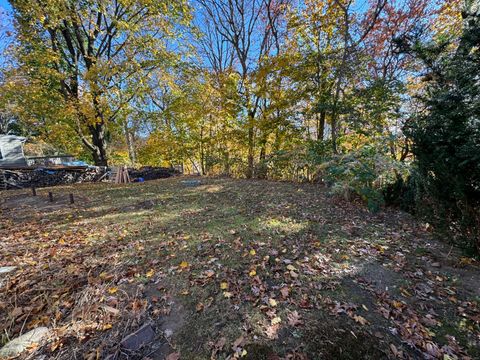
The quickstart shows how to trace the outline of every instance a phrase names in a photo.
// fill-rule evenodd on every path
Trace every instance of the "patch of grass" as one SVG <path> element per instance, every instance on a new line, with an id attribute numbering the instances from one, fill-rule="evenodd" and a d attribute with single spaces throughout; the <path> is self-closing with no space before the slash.
<path id="1" fill-rule="evenodd" d="M 423 256 L 429 254 L 429 250 L 423 247 L 419 247 L 415 248 L 415 254 L 418 256 Z"/>

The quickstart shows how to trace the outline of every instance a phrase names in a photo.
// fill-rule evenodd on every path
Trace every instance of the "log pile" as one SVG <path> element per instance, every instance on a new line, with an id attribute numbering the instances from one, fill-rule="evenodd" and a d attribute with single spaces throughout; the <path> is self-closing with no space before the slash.
<path id="1" fill-rule="evenodd" d="M 59 185 L 88 182 L 93 182 L 99 180 L 105 172 L 105 168 L 99 167 L 88 167 L 82 168 L 77 167 L 73 168 L 54 168 L 56 169 L 44 168 L 21 169 L 15 170 L 11 169 L 5 170 L 0 169 L 3 175 L 4 183 L 4 189 L 9 189 L 35 187 L 47 187 Z"/>
<path id="2" fill-rule="evenodd" d="M 173 168 L 159 167 L 143 167 L 138 169 L 130 169 L 128 170 L 131 179 L 137 179 L 142 178 L 145 180 L 151 180 L 163 178 L 167 178 L 173 176 L 180 175 L 181 173 Z"/>
<path id="3" fill-rule="evenodd" d="M 0 168 L 0 190 L 36 187 L 38 188 L 69 184 L 100 181 L 106 179 L 107 170 L 103 167 L 66 167 L 32 168 L 33 167 L 14 168 Z M 172 168 L 158 167 L 144 167 L 137 169 L 121 167 L 118 169 L 123 169 L 117 177 L 116 173 L 112 181 L 118 183 L 126 183 L 142 179 L 146 181 L 180 175 L 179 171 Z"/>

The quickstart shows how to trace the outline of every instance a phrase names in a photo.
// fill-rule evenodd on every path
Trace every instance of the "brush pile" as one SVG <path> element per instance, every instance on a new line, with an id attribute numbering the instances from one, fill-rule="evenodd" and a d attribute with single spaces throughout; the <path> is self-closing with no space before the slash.
<path id="1" fill-rule="evenodd" d="M 151 180 L 163 178 L 167 178 L 172 176 L 181 175 L 180 171 L 173 168 L 161 167 L 142 167 L 138 169 L 128 169 L 129 174 L 131 179 L 135 179 L 142 178 L 145 180 Z"/>
<path id="2" fill-rule="evenodd" d="M 73 167 L 71 168 L 65 167 L 56 169 L 50 168 L 39 168 L 12 170 L 4 170 L 0 169 L 0 172 L 3 173 L 3 189 L 10 189 L 34 187 L 46 187 L 78 183 L 98 181 L 105 173 L 105 168 L 101 167 Z"/>
<path id="3" fill-rule="evenodd" d="M 95 182 L 106 178 L 105 174 L 107 170 L 105 167 L 80 167 L 67 166 L 55 168 L 32 168 L 10 169 L 0 169 L 0 190 L 25 188 L 34 187 L 48 187 L 60 185 L 89 182 Z M 141 178 L 146 181 L 179 175 L 182 173 L 174 168 L 158 167 L 143 167 L 138 169 L 128 168 L 129 178 L 134 181 Z M 131 182 L 129 181 L 120 181 L 123 182 Z M 110 181 L 116 182 L 114 179 Z"/>

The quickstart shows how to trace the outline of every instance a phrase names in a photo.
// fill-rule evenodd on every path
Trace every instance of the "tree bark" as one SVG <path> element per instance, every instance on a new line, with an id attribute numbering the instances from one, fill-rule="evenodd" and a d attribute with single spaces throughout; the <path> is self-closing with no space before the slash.
<path id="1" fill-rule="evenodd" d="M 102 123 L 98 123 L 94 125 L 89 125 L 89 131 L 92 137 L 92 143 L 93 147 L 92 152 L 93 159 L 96 166 L 108 166 L 107 146 L 107 142 L 105 136 L 105 125 L 102 121 Z"/>
<path id="2" fill-rule="evenodd" d="M 132 165 L 136 163 L 136 154 L 134 140 L 133 133 L 132 135 L 131 129 L 128 128 L 128 123 L 129 122 L 125 121 L 124 126 L 125 137 L 127 145 L 130 161 Z"/>
<path id="3" fill-rule="evenodd" d="M 320 141 L 320 140 L 323 141 L 324 140 L 325 124 L 326 116 L 326 112 L 327 111 L 323 110 L 320 113 L 320 114 L 317 125 L 317 140 Z"/>
<path id="4" fill-rule="evenodd" d="M 254 116 L 253 112 L 249 111 L 248 120 L 248 154 L 247 158 L 248 166 L 246 176 L 248 178 L 252 178 L 254 174 L 254 124 L 253 126 L 254 120 Z"/>

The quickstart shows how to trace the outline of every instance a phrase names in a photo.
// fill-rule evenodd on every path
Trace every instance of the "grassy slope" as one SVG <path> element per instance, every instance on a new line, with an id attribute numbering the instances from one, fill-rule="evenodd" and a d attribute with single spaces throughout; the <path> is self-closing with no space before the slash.
<path id="1" fill-rule="evenodd" d="M 187 187 L 177 178 L 130 185 L 91 184 L 53 189 L 57 202 L 49 204 L 44 190 L 36 199 L 21 191 L 2 194 L 0 236 L 3 240 L 0 256 L 0 266 L 16 264 L 20 268 L 0 289 L 0 326 L 10 338 L 26 328 L 45 325 L 56 329 L 56 337 L 37 351 L 65 359 L 81 354 L 91 358 L 116 353 L 119 358 L 127 356 L 117 346 L 120 339 L 147 321 L 152 321 L 159 340 L 130 357 L 148 356 L 160 359 L 171 352 L 179 352 L 184 359 L 224 358 L 243 354 L 247 358 L 307 358 L 346 359 L 458 355 L 479 356 L 480 331 L 478 266 L 434 239 L 407 215 L 390 210 L 373 215 L 364 208 L 328 197 L 324 189 L 315 185 L 202 178 L 202 187 Z M 69 191 L 76 195 L 76 204 L 72 207 L 66 203 Z"/>

